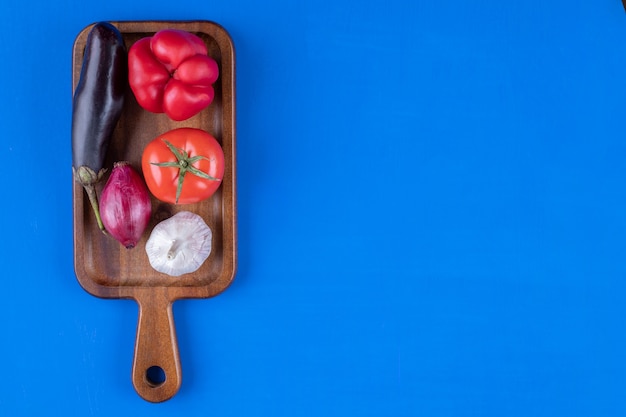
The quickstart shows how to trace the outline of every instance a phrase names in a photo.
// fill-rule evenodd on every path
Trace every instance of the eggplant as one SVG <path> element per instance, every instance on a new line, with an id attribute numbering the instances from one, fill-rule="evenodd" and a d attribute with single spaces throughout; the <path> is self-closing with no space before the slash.
<path id="1" fill-rule="evenodd" d="M 117 28 L 108 22 L 99 22 L 94 25 L 88 34 L 78 83 L 73 97 L 72 120 L 72 157 L 74 178 L 81 184 L 87 193 L 100 230 L 105 231 L 99 212 L 97 195 L 95 185 L 102 180 L 106 172 L 104 162 L 113 133 L 122 113 L 125 95 L 128 88 L 127 50 L 121 34 Z"/>

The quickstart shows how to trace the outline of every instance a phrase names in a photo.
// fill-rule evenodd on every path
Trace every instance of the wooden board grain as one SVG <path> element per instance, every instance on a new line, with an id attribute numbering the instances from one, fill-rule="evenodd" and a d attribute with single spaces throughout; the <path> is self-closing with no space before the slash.
<path id="1" fill-rule="evenodd" d="M 133 299 L 139 303 L 139 316 L 132 374 L 133 383 L 140 396 L 153 403 L 169 399 L 178 391 L 182 378 L 172 310 L 173 301 L 184 298 L 205 298 L 214 296 L 225 290 L 234 279 L 237 259 L 236 218 L 235 76 L 235 60 L 233 43 L 227 32 L 218 24 L 208 21 L 121 21 L 111 23 L 119 29 L 128 49 L 136 41 L 166 28 L 182 29 L 197 34 L 207 44 L 209 54 L 219 63 L 220 75 L 215 84 L 215 99 L 209 107 L 190 119 L 180 122 L 172 121 L 163 114 L 154 114 L 140 108 L 129 88 L 126 97 L 124 111 L 114 133 L 105 164 L 110 170 L 115 161 L 129 161 L 137 171 L 141 173 L 141 155 L 145 145 L 159 135 L 177 127 L 195 127 L 211 133 L 221 143 L 225 157 L 225 174 L 218 192 L 206 201 L 188 205 L 175 205 L 164 203 L 152 198 L 153 217 L 144 235 L 135 248 L 129 250 L 99 230 L 85 192 L 79 184 L 73 183 L 74 265 L 77 278 L 81 286 L 89 293 L 97 297 Z M 173 277 L 157 272 L 150 266 L 144 245 L 153 227 L 159 222 L 182 210 L 192 211 L 203 217 L 213 232 L 212 252 L 206 262 L 195 272 L 178 277 Z M 73 92 L 78 82 L 87 35 L 93 25 L 89 25 L 77 35 L 73 49 Z M 148 368 L 156 366 L 165 372 L 165 382 L 156 382 L 147 375 Z M 97 189 L 100 193 L 104 180 Z"/>

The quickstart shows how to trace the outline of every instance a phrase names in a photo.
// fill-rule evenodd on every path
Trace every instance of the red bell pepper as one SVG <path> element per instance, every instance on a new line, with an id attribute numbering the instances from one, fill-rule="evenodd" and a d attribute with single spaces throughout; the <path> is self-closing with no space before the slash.
<path id="1" fill-rule="evenodd" d="M 149 37 L 142 38 L 133 44 L 128 52 L 129 74 L 129 84 L 139 105 L 150 112 L 164 113 L 173 120 L 180 121 L 190 118 L 208 106 L 214 99 L 213 83 L 217 80 L 219 73 L 217 62 L 207 54 L 207 48 L 201 38 L 189 32 L 173 29 L 164 29 Z"/>

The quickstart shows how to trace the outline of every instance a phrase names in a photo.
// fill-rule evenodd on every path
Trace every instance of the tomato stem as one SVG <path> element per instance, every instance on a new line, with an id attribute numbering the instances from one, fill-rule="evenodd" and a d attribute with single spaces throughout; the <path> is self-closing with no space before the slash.
<path id="1" fill-rule="evenodd" d="M 153 162 L 150 164 L 161 167 L 170 167 L 179 169 L 179 176 L 176 193 L 176 202 L 177 204 L 181 194 L 185 176 L 188 172 L 204 179 L 215 181 L 220 181 L 220 179 L 213 177 L 193 166 L 193 164 L 203 159 L 210 159 L 201 155 L 190 157 L 187 151 L 181 148 L 177 148 L 167 140 L 163 140 L 170 151 L 173 153 L 177 160 L 176 162 L 171 161 L 169 162 Z"/>

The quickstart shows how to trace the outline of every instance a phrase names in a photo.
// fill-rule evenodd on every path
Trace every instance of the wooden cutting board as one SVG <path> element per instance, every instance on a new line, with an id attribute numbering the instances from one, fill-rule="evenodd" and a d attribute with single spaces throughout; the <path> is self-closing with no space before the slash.
<path id="1" fill-rule="evenodd" d="M 235 60 L 233 43 L 227 32 L 218 24 L 208 21 L 120 21 L 111 23 L 119 29 L 128 48 L 139 39 L 166 28 L 186 30 L 200 36 L 207 45 L 209 54 L 219 63 L 220 75 L 215 84 L 215 98 L 213 103 L 199 114 L 183 122 L 174 122 L 162 114 L 153 114 L 139 107 L 131 91 L 127 92 L 124 111 L 114 133 L 105 164 L 110 170 L 114 162 L 125 160 L 141 173 L 141 155 L 145 145 L 159 135 L 177 127 L 193 127 L 205 130 L 215 136 L 222 146 L 225 157 L 225 174 L 218 192 L 207 200 L 189 205 L 175 205 L 164 203 L 152 198 L 152 219 L 143 237 L 133 249 L 126 249 L 112 238 L 103 234 L 98 228 L 87 197 L 80 184 L 73 182 L 74 262 L 76 275 L 80 284 L 88 293 L 101 298 L 135 299 L 139 306 L 139 314 L 132 372 L 132 382 L 138 394 L 147 401 L 156 402 L 165 401 L 175 395 L 183 381 L 172 308 L 173 302 L 185 298 L 207 298 L 217 295 L 228 287 L 235 276 L 237 251 L 236 230 L 236 161 L 235 138 Z M 212 252 L 202 266 L 195 272 L 178 277 L 173 277 L 157 272 L 150 266 L 144 245 L 153 227 L 159 222 L 182 210 L 191 211 L 203 217 L 213 232 Z M 84 49 L 88 33 L 93 25 L 89 25 L 77 35 L 73 49 L 73 92 L 79 80 Z M 97 191 L 100 196 L 104 180 Z"/>

